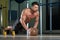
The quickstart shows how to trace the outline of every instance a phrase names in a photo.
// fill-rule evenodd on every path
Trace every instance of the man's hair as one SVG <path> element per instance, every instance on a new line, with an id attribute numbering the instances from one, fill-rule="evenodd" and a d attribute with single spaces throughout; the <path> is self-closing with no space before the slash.
<path id="1" fill-rule="evenodd" d="M 30 5 L 35 6 L 33 5 L 38 5 L 39 6 L 38 2 L 34 2 Z"/>

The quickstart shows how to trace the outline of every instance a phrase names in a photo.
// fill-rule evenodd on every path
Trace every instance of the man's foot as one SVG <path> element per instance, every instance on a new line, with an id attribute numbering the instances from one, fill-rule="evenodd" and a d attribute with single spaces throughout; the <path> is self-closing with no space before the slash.
<path id="1" fill-rule="evenodd" d="M 12 26 L 8 26 L 3 30 L 12 30 L 13 29 Z"/>

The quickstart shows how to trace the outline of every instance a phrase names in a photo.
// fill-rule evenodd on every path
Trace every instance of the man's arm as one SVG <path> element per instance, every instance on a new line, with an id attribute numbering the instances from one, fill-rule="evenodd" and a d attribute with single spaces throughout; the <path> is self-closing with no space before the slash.
<path id="1" fill-rule="evenodd" d="M 34 26 L 32 27 L 37 28 L 39 20 L 39 13 L 36 17 Z"/>
<path id="2" fill-rule="evenodd" d="M 26 18 L 26 14 L 25 10 L 22 14 L 21 21 L 21 23 L 25 30 L 28 30 L 27 26 L 25 22 Z"/>

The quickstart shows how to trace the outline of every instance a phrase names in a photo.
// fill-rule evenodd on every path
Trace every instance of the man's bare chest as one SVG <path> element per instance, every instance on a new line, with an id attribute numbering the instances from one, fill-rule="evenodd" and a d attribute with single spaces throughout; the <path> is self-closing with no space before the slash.
<path id="1" fill-rule="evenodd" d="M 31 14 L 31 13 L 27 15 L 28 20 L 29 19 L 32 19 L 36 17 L 36 15 L 35 14 Z"/>

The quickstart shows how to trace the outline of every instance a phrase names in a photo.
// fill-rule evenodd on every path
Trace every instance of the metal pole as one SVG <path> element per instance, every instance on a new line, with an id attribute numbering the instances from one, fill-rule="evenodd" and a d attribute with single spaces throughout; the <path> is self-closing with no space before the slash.
<path id="1" fill-rule="evenodd" d="M 42 6 L 40 6 L 40 33 L 42 37 Z M 40 0 L 40 3 L 42 3 L 42 0 Z"/>
<path id="2" fill-rule="evenodd" d="M 3 26 L 3 22 L 2 15 L 2 3 L 0 6 L 0 23 L 1 21 L 0 26 Z"/>
<path id="3" fill-rule="evenodd" d="M 9 20 L 10 24 L 8 25 L 11 25 L 11 0 L 9 0 L 9 7 L 10 15 L 9 13 L 10 17 L 10 22 Z"/>
<path id="4" fill-rule="evenodd" d="M 50 31 L 52 31 L 52 4 L 50 4 Z M 52 0 L 50 0 L 50 3 L 52 3 Z"/>
<path id="5" fill-rule="evenodd" d="M 1 10 L 0 8 L 1 13 L 0 18 L 1 16 L 1 26 L 3 26 L 3 21 L 2 10 L 2 4 L 1 6 Z"/>
<path id="6" fill-rule="evenodd" d="M 29 30 L 27 30 L 27 40 L 29 35 Z M 27 1 L 27 8 L 29 8 L 29 1 Z M 29 23 L 27 23 L 27 28 L 29 28 Z"/>
<path id="7" fill-rule="evenodd" d="M 20 10 L 20 3 L 18 3 L 18 9 L 17 18 L 19 18 Z"/>

